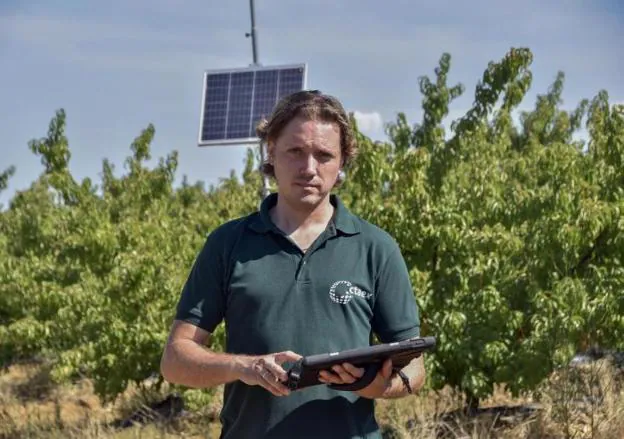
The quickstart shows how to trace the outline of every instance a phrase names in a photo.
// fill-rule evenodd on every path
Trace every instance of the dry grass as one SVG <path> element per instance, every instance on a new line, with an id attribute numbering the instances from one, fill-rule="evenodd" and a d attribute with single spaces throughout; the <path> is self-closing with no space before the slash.
<path id="1" fill-rule="evenodd" d="M 480 412 L 475 416 L 466 416 L 463 411 L 462 395 L 455 395 L 446 389 L 442 392 L 408 398 L 396 401 L 382 401 L 378 404 L 381 422 L 389 430 L 388 437 L 405 438 L 520 439 L 589 438 L 624 439 L 624 371 L 618 370 L 607 360 L 601 360 L 584 366 L 567 369 L 554 374 L 533 394 L 524 398 L 513 398 L 499 386 L 491 398 L 482 402 Z"/>
<path id="2" fill-rule="evenodd" d="M 622 391 L 623 373 L 616 370 L 607 360 L 555 373 L 538 391 L 524 398 L 514 399 L 502 388 L 498 388 L 491 398 L 482 402 L 480 412 L 475 416 L 466 416 L 462 410 L 462 397 L 446 389 L 441 392 L 419 395 L 395 401 L 379 401 L 377 414 L 386 438 L 480 439 L 485 438 L 515 439 L 594 438 L 624 438 L 624 396 Z M 136 438 L 154 439 L 218 437 L 220 428 L 216 420 L 220 403 L 220 397 L 200 412 L 187 413 L 172 420 L 159 419 L 149 407 L 166 396 L 155 391 L 139 394 L 132 388 L 113 405 L 101 405 L 88 380 L 84 380 L 69 386 L 52 387 L 45 365 L 14 365 L 0 375 L 0 439 L 45 438 L 125 439 Z M 120 429 L 119 420 L 140 413 L 144 422 Z"/>
<path id="3" fill-rule="evenodd" d="M 192 413 L 172 421 L 160 422 L 157 414 L 150 409 L 150 404 L 166 397 L 163 393 L 152 391 L 139 393 L 136 389 L 130 389 L 113 404 L 102 405 L 97 397 L 89 380 L 83 380 L 68 386 L 52 386 L 48 374 L 49 370 L 45 366 L 34 364 L 22 364 L 12 366 L 6 371 L 0 373 L 0 439 L 27 439 L 44 438 L 83 439 L 178 438 L 200 438 L 213 437 L 219 426 L 214 421 L 217 407 L 208 407 L 200 413 Z M 120 420 L 128 420 L 134 414 L 137 419 L 136 425 L 120 426 Z"/>

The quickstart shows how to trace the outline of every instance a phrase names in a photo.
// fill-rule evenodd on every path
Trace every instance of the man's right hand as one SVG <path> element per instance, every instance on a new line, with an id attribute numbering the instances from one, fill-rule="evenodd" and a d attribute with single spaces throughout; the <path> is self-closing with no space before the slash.
<path id="1" fill-rule="evenodd" d="M 257 385 L 261 386 L 276 396 L 286 396 L 290 394 L 288 387 L 284 384 L 288 378 L 287 373 L 281 366 L 284 362 L 293 361 L 297 361 L 303 357 L 291 351 L 285 351 L 277 353 L 260 356 L 254 356 L 244 357 L 240 380 L 249 385 Z"/>

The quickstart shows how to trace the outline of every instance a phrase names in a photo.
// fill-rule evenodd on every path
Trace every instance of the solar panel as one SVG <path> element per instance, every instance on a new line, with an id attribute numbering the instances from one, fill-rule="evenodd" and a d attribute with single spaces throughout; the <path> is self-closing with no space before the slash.
<path id="1" fill-rule="evenodd" d="M 279 99 L 292 93 L 306 88 L 307 64 L 298 64 L 272 67 L 255 66 L 237 69 L 205 71 L 198 144 L 204 146 L 240 143 L 254 143 L 258 141 L 255 132 L 256 125 L 263 118 L 269 116 Z"/>

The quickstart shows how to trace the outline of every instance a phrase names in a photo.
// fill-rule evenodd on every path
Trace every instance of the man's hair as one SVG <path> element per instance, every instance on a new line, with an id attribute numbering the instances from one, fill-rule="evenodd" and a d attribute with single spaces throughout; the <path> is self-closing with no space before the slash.
<path id="1" fill-rule="evenodd" d="M 267 144 L 271 141 L 275 142 L 286 125 L 292 120 L 298 117 L 302 117 L 309 120 L 317 120 L 325 122 L 336 123 L 340 130 L 341 149 L 343 166 L 347 167 L 357 153 L 357 145 L 349 118 L 341 103 L 335 97 L 324 94 L 317 90 L 304 90 L 286 96 L 279 101 L 270 117 L 261 121 L 257 126 L 256 131 L 261 143 Z M 261 167 L 262 172 L 271 177 L 275 177 L 273 165 L 268 163 L 268 153 Z"/>

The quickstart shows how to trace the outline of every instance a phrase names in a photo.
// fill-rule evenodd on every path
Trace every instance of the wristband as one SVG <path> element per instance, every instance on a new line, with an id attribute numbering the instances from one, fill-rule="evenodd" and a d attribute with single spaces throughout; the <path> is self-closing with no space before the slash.
<path id="1" fill-rule="evenodd" d="M 403 382 L 404 386 L 406 387 L 409 394 L 413 394 L 412 389 L 410 384 L 409 379 L 406 375 L 402 370 L 397 370 L 397 373 Z"/>

